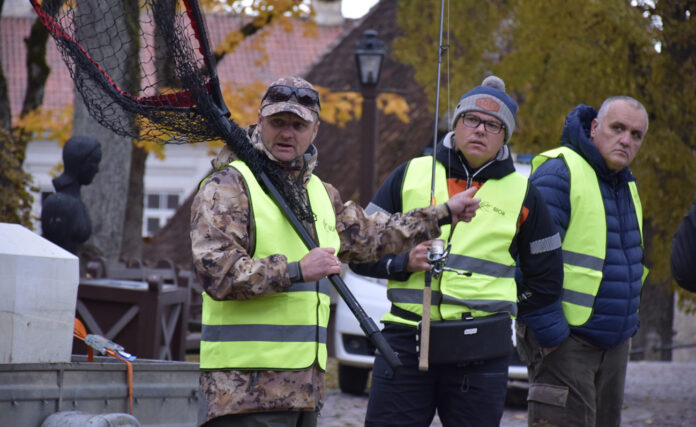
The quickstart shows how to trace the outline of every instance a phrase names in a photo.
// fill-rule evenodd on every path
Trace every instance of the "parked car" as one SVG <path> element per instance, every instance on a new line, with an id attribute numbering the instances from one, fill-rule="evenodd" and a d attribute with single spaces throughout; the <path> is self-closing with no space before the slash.
<path id="1" fill-rule="evenodd" d="M 367 387 L 369 375 L 373 365 L 375 348 L 363 332 L 354 316 L 344 301 L 340 297 L 336 304 L 334 336 L 335 353 L 338 364 L 338 381 L 341 391 L 352 394 L 364 394 Z M 346 268 L 344 280 L 367 314 L 377 323 L 389 309 L 391 305 L 386 296 L 387 280 L 378 279 L 359 275 Z M 515 350 L 511 355 L 511 362 L 508 372 L 508 394 L 517 404 L 526 401 L 527 381 L 527 368 L 519 359 Z M 511 334 L 515 343 L 515 335 L 511 328 Z"/>

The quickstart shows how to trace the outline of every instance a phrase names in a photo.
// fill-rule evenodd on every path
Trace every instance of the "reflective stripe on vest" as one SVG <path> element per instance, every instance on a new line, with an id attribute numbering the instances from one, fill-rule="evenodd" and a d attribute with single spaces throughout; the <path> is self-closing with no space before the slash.
<path id="1" fill-rule="evenodd" d="M 570 218 L 567 230 L 562 243 L 562 249 L 564 265 L 564 278 L 562 304 L 568 323 L 573 326 L 584 325 L 591 317 L 596 296 L 603 277 L 603 269 L 606 255 L 607 235 L 606 212 L 596 172 L 584 158 L 568 147 L 559 147 L 534 157 L 532 161 L 532 173 L 549 158 L 561 158 L 566 163 L 570 177 Z M 630 182 L 629 187 L 639 226 L 642 241 L 642 209 L 635 182 Z M 644 269 L 643 281 L 648 270 Z"/>
<path id="2" fill-rule="evenodd" d="M 435 321 L 461 319 L 463 313 L 471 313 L 475 318 L 501 312 L 507 312 L 514 316 L 517 310 L 516 305 L 517 290 L 514 279 L 515 261 L 509 253 L 509 247 L 516 234 L 519 217 L 529 181 L 520 174 L 513 173 L 499 180 L 489 179 L 475 195 L 483 200 L 474 218 L 470 223 L 458 222 L 450 239 L 451 225 L 443 225 L 441 238 L 451 240 L 452 246 L 447 266 L 468 273 L 464 275 L 445 271 L 439 280 L 431 284 L 433 289 L 431 319 Z M 402 187 L 403 212 L 430 205 L 430 185 L 432 173 L 432 157 L 422 157 L 409 162 Z M 424 284 L 424 272 L 412 273 L 406 282 L 389 281 L 387 296 L 393 304 L 418 316 L 422 315 L 422 296 Z M 435 198 L 439 204 L 449 200 L 445 167 L 438 162 L 435 173 Z M 381 321 L 417 325 L 415 321 L 402 318 L 388 312 Z"/>
<path id="3" fill-rule="evenodd" d="M 321 369 L 325 369 L 327 357 L 326 346 L 330 299 L 330 283 L 327 278 L 316 282 L 295 283 L 281 292 L 242 301 L 216 301 L 203 292 L 203 305 L 200 362 L 201 369 L 249 369 L 296 370 L 308 368 L 317 362 Z M 264 191 L 246 165 L 241 160 L 230 163 L 243 177 L 248 189 L 250 209 L 255 225 L 255 247 L 254 258 L 263 258 L 273 254 L 283 253 L 290 262 L 298 261 L 309 251 L 276 204 Z M 324 185 L 316 176 L 312 176 L 307 187 L 310 204 L 317 219 L 315 224 L 320 246 L 339 249 L 340 240 L 335 228 L 336 220 L 332 204 Z"/>

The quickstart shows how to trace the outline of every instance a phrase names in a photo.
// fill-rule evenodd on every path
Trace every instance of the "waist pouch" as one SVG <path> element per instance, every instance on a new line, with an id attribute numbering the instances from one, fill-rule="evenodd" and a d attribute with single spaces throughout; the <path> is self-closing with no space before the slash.
<path id="1" fill-rule="evenodd" d="M 510 355 L 512 348 L 512 337 L 511 320 L 508 313 L 500 313 L 486 317 L 465 319 L 464 320 L 431 322 L 430 329 L 429 363 L 437 364 L 466 363 L 491 359 Z M 419 342 L 421 342 L 421 323 L 419 323 L 418 330 Z"/>

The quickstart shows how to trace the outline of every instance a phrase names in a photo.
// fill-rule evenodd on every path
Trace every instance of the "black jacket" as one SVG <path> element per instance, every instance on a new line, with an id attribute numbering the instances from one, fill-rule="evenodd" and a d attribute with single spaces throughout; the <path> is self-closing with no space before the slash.
<path id="1" fill-rule="evenodd" d="M 696 197 L 689 210 L 679 226 L 672 240 L 671 257 L 671 264 L 672 274 L 674 278 L 680 286 L 689 291 L 696 292 Z"/>

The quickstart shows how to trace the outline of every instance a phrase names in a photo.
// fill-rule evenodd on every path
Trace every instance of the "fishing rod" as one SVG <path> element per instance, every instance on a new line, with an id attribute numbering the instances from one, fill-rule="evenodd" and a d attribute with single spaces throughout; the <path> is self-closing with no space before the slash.
<path id="1" fill-rule="evenodd" d="M 423 294 L 421 328 L 421 332 L 419 346 L 419 371 L 428 371 L 429 346 L 430 344 L 430 322 L 432 295 L 431 281 L 433 276 L 431 262 L 431 269 L 425 271 L 425 280 Z M 431 206 L 436 205 L 435 194 L 435 183 L 436 161 L 439 112 L 439 107 L 442 57 L 448 47 L 442 45 L 443 35 L 444 11 L 444 0 L 441 0 L 437 68 L 436 102 L 435 109 L 435 120 L 433 138 L 433 145 L 432 154 L 433 158 L 431 182 L 431 193 L 430 202 Z M 437 250 L 433 257 L 438 257 L 441 253 L 439 244 Z M 431 256 L 429 249 L 428 259 L 430 260 Z"/>

